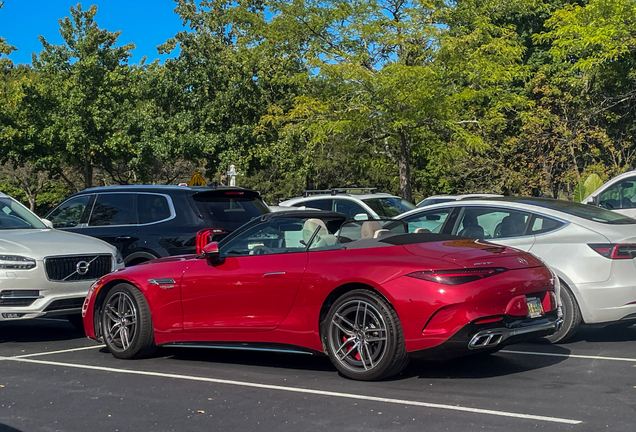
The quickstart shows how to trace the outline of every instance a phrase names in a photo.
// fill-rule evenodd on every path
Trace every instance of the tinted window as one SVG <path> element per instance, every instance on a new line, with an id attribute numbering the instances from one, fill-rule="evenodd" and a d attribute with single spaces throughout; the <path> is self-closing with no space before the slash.
<path id="1" fill-rule="evenodd" d="M 137 196 L 138 204 L 137 202 L 138 220 L 139 224 L 143 224 L 155 222 L 167 219 L 171 217 L 171 210 L 167 198 L 161 195 L 147 194 L 138 194 Z"/>
<path id="2" fill-rule="evenodd" d="M 217 227 L 232 231 L 250 220 L 261 215 L 269 212 L 269 210 L 263 202 L 259 198 L 255 197 L 240 195 L 243 192 L 235 192 L 238 194 L 234 195 L 232 190 L 228 192 L 209 192 L 199 193 L 193 196 L 194 202 L 203 217 L 210 224 L 210 227 Z"/>
<path id="3" fill-rule="evenodd" d="M 335 211 L 346 215 L 352 218 L 359 214 L 364 214 L 368 216 L 368 212 L 363 209 L 360 205 L 353 201 L 345 199 L 335 199 Z"/>
<path id="4" fill-rule="evenodd" d="M 53 224 L 54 228 L 62 228 L 75 227 L 81 223 L 81 219 L 90 200 L 91 195 L 85 195 L 69 199 L 57 208 L 52 211 L 47 217 Z"/>
<path id="5" fill-rule="evenodd" d="M 549 232 L 554 230 L 564 225 L 563 223 L 553 219 L 543 216 L 538 216 L 537 214 L 534 218 L 531 225 L 530 233 L 537 234 Z"/>
<path id="6" fill-rule="evenodd" d="M 620 209 L 636 207 L 636 178 L 632 177 L 617 183 L 613 185 L 599 195 L 599 205 L 607 209 Z"/>
<path id="7" fill-rule="evenodd" d="M 328 211 L 332 211 L 332 199 L 324 199 L 322 200 L 315 200 L 307 201 L 295 204 L 294 203 L 294 207 L 306 207 L 323 210 Z"/>
<path id="8" fill-rule="evenodd" d="M 133 212 L 133 202 L 134 194 L 99 194 L 93 207 L 89 222 L 89 226 L 125 225 L 135 223 L 132 216 Z"/>
<path id="9" fill-rule="evenodd" d="M 467 238 L 484 239 L 505 238 L 516 237 L 525 235 L 530 216 L 528 213 L 512 210 L 493 208 L 466 207 L 460 217 L 458 225 L 456 229 L 456 235 Z"/>
<path id="10" fill-rule="evenodd" d="M 410 210 L 416 208 L 413 204 L 400 198 L 390 197 L 386 197 L 384 198 L 372 198 L 363 200 L 378 216 L 383 217 L 391 218 Z"/>
<path id="11" fill-rule="evenodd" d="M 441 209 L 418 213 L 402 220 L 408 223 L 408 232 L 425 232 L 427 230 L 433 233 L 440 233 L 448 217 L 452 211 L 452 208 L 448 208 L 444 209 Z"/>

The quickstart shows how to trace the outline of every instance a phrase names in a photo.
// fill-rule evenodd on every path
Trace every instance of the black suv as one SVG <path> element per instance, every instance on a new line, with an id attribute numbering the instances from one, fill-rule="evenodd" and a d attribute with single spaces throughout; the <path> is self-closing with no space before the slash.
<path id="1" fill-rule="evenodd" d="M 195 253 L 197 232 L 208 228 L 215 232 L 231 232 L 251 219 L 270 212 L 257 191 L 236 187 L 200 187 L 145 185 L 113 186 L 90 188 L 72 195 L 46 215 L 55 228 L 99 238 L 117 247 L 123 256 L 125 264 L 129 266 L 160 257 Z"/>

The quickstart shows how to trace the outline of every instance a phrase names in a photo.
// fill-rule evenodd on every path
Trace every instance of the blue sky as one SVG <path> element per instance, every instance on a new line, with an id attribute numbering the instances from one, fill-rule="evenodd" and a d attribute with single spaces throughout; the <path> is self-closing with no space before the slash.
<path id="1" fill-rule="evenodd" d="M 164 59 L 168 56 L 159 56 L 156 47 L 183 29 L 179 16 L 174 13 L 175 3 L 171 0 L 94 0 L 80 2 L 84 10 L 95 4 L 99 7 L 95 19 L 100 28 L 122 32 L 118 40 L 118 45 L 123 45 L 132 41 L 136 46 L 130 63 L 138 63 L 143 56 L 147 56 L 147 63 L 158 58 Z M 78 0 L 4 0 L 4 5 L 0 11 L 0 37 L 7 39 L 7 43 L 19 48 L 8 57 L 16 64 L 23 63 L 31 64 L 31 52 L 39 53 L 42 48 L 38 36 L 43 35 L 51 44 L 61 44 L 63 41 L 59 33 L 59 19 L 70 15 L 70 7 L 77 4 Z"/>

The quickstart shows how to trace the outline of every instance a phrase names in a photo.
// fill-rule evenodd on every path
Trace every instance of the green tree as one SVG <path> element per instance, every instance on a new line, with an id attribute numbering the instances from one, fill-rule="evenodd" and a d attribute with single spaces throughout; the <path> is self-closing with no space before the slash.
<path id="1" fill-rule="evenodd" d="M 73 184 L 63 171 L 63 166 L 70 166 L 82 174 L 84 188 L 93 186 L 94 170 L 96 166 L 112 173 L 116 164 L 133 158 L 136 154 L 135 144 L 139 140 L 135 125 L 132 121 L 139 97 L 139 91 L 136 83 L 143 70 L 128 66 L 127 62 L 135 45 L 130 44 L 120 47 L 116 45 L 120 32 L 111 32 L 99 28 L 94 19 L 98 9 L 94 5 L 85 11 L 79 3 L 70 9 L 71 16 L 60 20 L 60 30 L 64 43 L 60 45 L 51 45 L 44 37 L 40 37 L 44 50 L 32 59 L 34 68 L 39 74 L 40 85 L 26 87 L 24 101 L 37 131 L 37 138 L 28 148 L 31 160 L 37 160 Z"/>
<path id="2" fill-rule="evenodd" d="M 5 68 L 12 65 L 12 61 L 5 57 L 11 54 L 11 52 L 15 51 L 16 47 L 7 44 L 7 40 L 0 36 L 0 68 Z M 0 0 L 0 9 L 2 9 L 4 2 Z"/>

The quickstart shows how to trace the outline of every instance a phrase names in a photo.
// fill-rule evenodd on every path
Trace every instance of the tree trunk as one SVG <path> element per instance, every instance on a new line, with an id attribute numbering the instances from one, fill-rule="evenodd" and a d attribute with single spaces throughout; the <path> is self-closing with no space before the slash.
<path id="1" fill-rule="evenodd" d="M 400 141 L 400 152 L 397 158 L 397 162 L 399 174 L 400 188 L 400 193 L 402 198 L 412 203 L 412 194 L 410 172 L 410 143 L 406 135 L 403 131 L 399 131 Z"/>
<path id="2" fill-rule="evenodd" d="M 93 167 L 92 162 L 90 156 L 85 159 L 84 179 L 84 183 L 85 189 L 90 188 L 93 186 Z"/>

